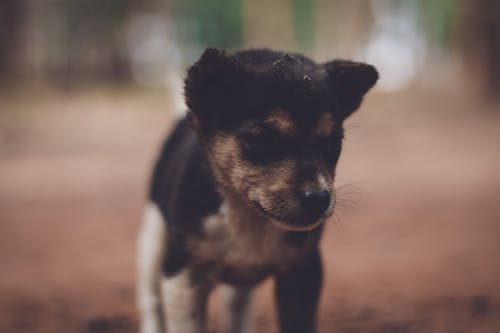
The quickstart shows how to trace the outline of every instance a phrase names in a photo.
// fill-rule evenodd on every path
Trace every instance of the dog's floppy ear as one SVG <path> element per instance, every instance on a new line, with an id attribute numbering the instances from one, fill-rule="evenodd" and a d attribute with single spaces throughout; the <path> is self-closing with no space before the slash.
<path id="1" fill-rule="evenodd" d="M 207 48 L 197 62 L 189 68 L 185 82 L 185 96 L 186 104 L 196 117 L 203 118 L 206 116 L 213 116 L 207 114 L 214 110 L 225 108 L 232 99 L 236 98 L 237 83 L 240 77 L 241 71 L 241 67 L 235 59 L 223 50 L 212 48 Z"/>
<path id="2" fill-rule="evenodd" d="M 339 101 L 341 110 L 337 110 L 340 120 L 344 120 L 352 113 L 359 108 L 363 97 L 368 90 L 373 87 L 379 77 L 377 70 L 371 65 L 345 60 L 334 60 L 323 64 L 328 74 L 330 82 Z"/>

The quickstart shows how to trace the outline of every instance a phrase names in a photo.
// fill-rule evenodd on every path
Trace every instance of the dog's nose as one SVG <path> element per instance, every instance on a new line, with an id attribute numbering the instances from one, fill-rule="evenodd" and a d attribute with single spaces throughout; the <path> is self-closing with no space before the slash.
<path id="1" fill-rule="evenodd" d="M 330 204 L 331 197 L 329 192 L 326 190 L 314 190 L 312 191 L 307 191 L 303 193 L 301 199 L 302 205 L 307 212 L 312 215 L 319 217 L 327 210 Z"/>

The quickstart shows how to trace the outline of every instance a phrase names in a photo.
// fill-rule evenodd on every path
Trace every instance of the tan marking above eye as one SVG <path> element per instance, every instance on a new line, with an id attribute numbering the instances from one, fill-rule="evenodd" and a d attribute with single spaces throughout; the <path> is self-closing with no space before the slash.
<path id="1" fill-rule="evenodd" d="M 335 126 L 335 121 L 333 120 L 333 116 L 328 112 L 323 112 L 320 116 L 317 123 L 314 133 L 319 136 L 323 136 L 326 137 L 330 135 L 333 129 L 334 124 Z"/>
<path id="2" fill-rule="evenodd" d="M 289 135 L 294 133 L 296 126 L 294 122 L 286 111 L 282 110 L 273 110 L 265 120 L 266 124 L 267 123 L 273 127 L 281 133 Z"/>

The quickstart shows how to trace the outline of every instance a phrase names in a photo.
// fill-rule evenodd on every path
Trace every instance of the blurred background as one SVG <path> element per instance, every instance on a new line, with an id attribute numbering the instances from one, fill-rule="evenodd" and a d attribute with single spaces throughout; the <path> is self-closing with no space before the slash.
<path id="1" fill-rule="evenodd" d="M 496 0 L 377 0 L 367 1 L 327 0 L 57 0 L 0 0 L 0 332 L 136 332 L 137 318 L 135 307 L 135 239 L 146 195 L 150 169 L 161 141 L 184 111 L 181 83 L 186 69 L 208 45 L 233 50 L 250 47 L 265 47 L 302 52 L 320 62 L 339 57 L 374 63 L 382 77 L 359 111 L 346 122 L 346 143 L 337 174 L 339 205 L 336 218 L 329 223 L 322 243 L 326 276 L 319 316 L 319 332 L 500 332 L 500 2 Z M 272 281 L 267 281 L 259 290 L 251 312 L 255 332 L 277 332 L 271 297 Z M 220 297 L 216 291 L 210 312 L 210 332 L 220 332 Z"/>

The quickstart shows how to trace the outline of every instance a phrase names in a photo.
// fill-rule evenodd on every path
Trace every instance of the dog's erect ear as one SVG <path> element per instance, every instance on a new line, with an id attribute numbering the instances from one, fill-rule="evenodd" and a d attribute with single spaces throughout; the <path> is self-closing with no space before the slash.
<path id="1" fill-rule="evenodd" d="M 212 48 L 207 48 L 197 62 L 188 69 L 187 77 L 185 80 L 185 98 L 187 106 L 193 111 L 195 116 L 202 118 L 212 110 L 216 110 L 226 107 L 231 100 L 235 98 L 239 78 L 242 72 L 241 67 L 231 55 L 229 55 L 223 50 Z"/>
<path id="2" fill-rule="evenodd" d="M 358 109 L 365 94 L 369 89 L 373 87 L 379 77 L 377 70 L 373 66 L 363 63 L 344 60 L 334 60 L 324 64 L 335 93 L 338 97 L 341 109 L 338 115 L 341 121 L 343 120 L 356 110 Z"/>

